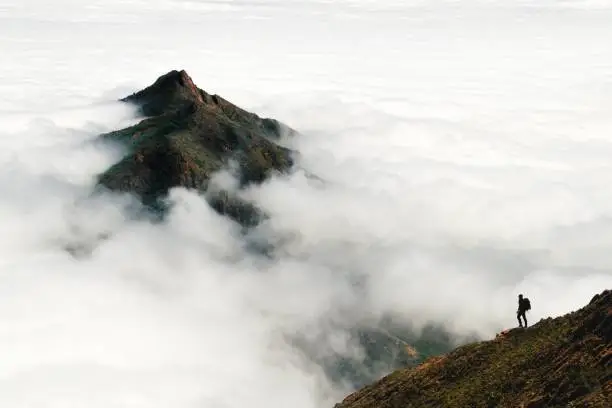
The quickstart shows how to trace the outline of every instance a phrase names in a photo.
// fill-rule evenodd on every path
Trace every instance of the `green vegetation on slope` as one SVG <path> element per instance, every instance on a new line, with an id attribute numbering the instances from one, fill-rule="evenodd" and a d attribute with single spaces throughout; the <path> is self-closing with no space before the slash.
<path id="1" fill-rule="evenodd" d="M 605 291 L 580 310 L 555 319 L 548 318 L 525 330 L 518 328 L 503 334 L 493 340 L 469 344 L 458 348 L 447 355 L 430 358 L 417 367 L 397 371 L 347 397 L 337 408 L 475 407 L 611 407 L 612 398 L 612 292 Z"/>
<path id="2" fill-rule="evenodd" d="M 153 208 L 164 208 L 161 203 L 171 187 L 183 187 L 202 192 L 208 189 L 210 180 L 214 173 L 230 166 L 230 162 L 235 162 L 240 186 L 262 182 L 273 174 L 287 172 L 293 165 L 293 152 L 278 144 L 283 132 L 291 134 L 292 130 L 273 119 L 265 119 L 246 111 L 215 95 L 210 95 L 196 87 L 190 77 L 183 71 L 171 71 L 158 79 L 153 85 L 122 100 L 140 106 L 142 113 L 148 117 L 134 126 L 101 135 L 102 140 L 121 144 L 127 149 L 126 156 L 99 176 L 99 183 L 110 190 L 131 193 Z M 212 207 L 244 225 L 252 225 L 260 219 L 261 215 L 251 204 L 244 202 L 227 190 L 206 196 Z"/>

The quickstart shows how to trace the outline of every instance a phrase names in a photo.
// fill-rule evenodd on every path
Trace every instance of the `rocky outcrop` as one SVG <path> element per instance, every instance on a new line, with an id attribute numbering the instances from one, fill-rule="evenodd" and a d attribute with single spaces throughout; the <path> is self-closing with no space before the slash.
<path id="1" fill-rule="evenodd" d="M 200 191 L 207 191 L 212 174 L 234 163 L 240 186 L 261 182 L 271 175 L 289 171 L 294 163 L 293 152 L 278 143 L 282 136 L 295 134 L 292 129 L 273 119 L 262 118 L 244 110 L 217 95 L 211 95 L 198 88 L 185 71 L 172 71 L 157 79 L 154 84 L 123 99 L 123 102 L 135 104 L 146 118 L 133 126 L 102 135 L 103 140 L 121 143 L 129 150 L 120 161 L 99 176 L 99 183 L 110 190 L 133 193 L 147 205 L 158 205 L 169 189 L 179 186 Z M 207 197 L 212 207 L 245 225 L 256 223 L 259 217 L 258 211 L 251 205 L 240 200 L 227 191 L 220 191 Z"/>
<path id="2" fill-rule="evenodd" d="M 336 404 L 336 408 L 477 407 L 537 408 L 542 407 L 612 407 L 612 292 L 607 290 L 593 298 L 589 304 L 582 309 L 554 319 L 544 319 L 528 329 L 518 328 L 503 332 L 493 340 L 469 344 L 458 348 L 448 354 L 430 358 L 416 367 L 397 371 L 347 397 L 342 403 Z"/>

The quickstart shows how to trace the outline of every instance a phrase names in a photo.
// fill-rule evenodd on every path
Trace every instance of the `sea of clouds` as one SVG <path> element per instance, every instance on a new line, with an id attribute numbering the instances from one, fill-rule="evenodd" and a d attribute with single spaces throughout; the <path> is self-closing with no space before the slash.
<path id="1" fill-rule="evenodd" d="M 417 329 L 430 322 L 440 323 L 457 336 L 476 334 L 485 338 L 515 324 L 516 295 L 523 292 L 532 300 L 531 323 L 579 308 L 612 283 L 612 52 L 610 48 L 612 8 L 609 1 L 462 2 L 284 1 L 80 1 L 4 0 L 0 6 L 0 216 L 3 233 L 0 239 L 0 404 L 4 407 L 285 407 L 308 408 L 331 407 L 349 390 L 328 381 L 318 363 L 327 356 L 359 353 L 348 340 L 347 329 L 388 315 Z M 245 238 L 235 224 L 212 211 L 201 198 L 181 189 L 172 192 L 173 211 L 163 223 L 133 217 L 136 204 L 123 196 L 91 196 L 95 176 L 117 161 L 123 152 L 95 142 L 97 134 L 135 122 L 136 110 L 113 101 L 149 84 L 170 69 L 186 69 L 199 86 L 258 114 L 278 118 L 303 133 L 288 142 L 301 153 L 299 166 L 323 180 L 312 180 L 302 171 L 270 181 L 245 193 L 271 215 L 270 220 Z M 275 243 L 271 259 L 249 252 L 249 240 Z M 309 356 L 293 346 L 296 336 L 316 345 Z"/>

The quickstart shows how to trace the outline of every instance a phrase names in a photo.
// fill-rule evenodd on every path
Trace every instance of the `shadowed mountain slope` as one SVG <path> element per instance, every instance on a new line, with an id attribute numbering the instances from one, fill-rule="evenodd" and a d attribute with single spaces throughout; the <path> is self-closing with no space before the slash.
<path id="1" fill-rule="evenodd" d="M 207 191 L 212 174 L 222 169 L 234 167 L 240 186 L 261 182 L 271 175 L 289 171 L 294 163 L 293 152 L 278 143 L 281 138 L 295 133 L 292 129 L 273 119 L 262 118 L 244 110 L 216 95 L 211 95 L 196 87 L 185 71 L 172 71 L 157 79 L 154 84 L 121 100 L 137 105 L 146 118 L 134 126 L 101 135 L 103 140 L 118 142 L 128 149 L 128 154 L 99 177 L 99 183 L 110 190 L 133 193 L 146 204 L 159 204 L 171 188 L 180 186 L 201 191 Z M 221 191 L 207 197 L 213 208 L 245 225 L 255 224 L 260 216 L 254 207 L 234 197 L 226 191 Z"/>

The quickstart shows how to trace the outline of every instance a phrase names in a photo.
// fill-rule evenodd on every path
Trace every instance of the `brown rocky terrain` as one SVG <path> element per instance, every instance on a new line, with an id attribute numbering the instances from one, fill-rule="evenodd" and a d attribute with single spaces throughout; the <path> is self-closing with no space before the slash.
<path id="1" fill-rule="evenodd" d="M 579 310 L 554 319 L 547 318 L 526 329 L 517 328 L 502 332 L 493 340 L 474 343 L 462 346 L 447 354 L 429 358 L 416 367 L 399 370 L 348 396 L 334 408 L 477 407 L 537 408 L 542 407 L 612 407 L 612 291 L 606 290 L 593 298 L 589 304 Z"/>

